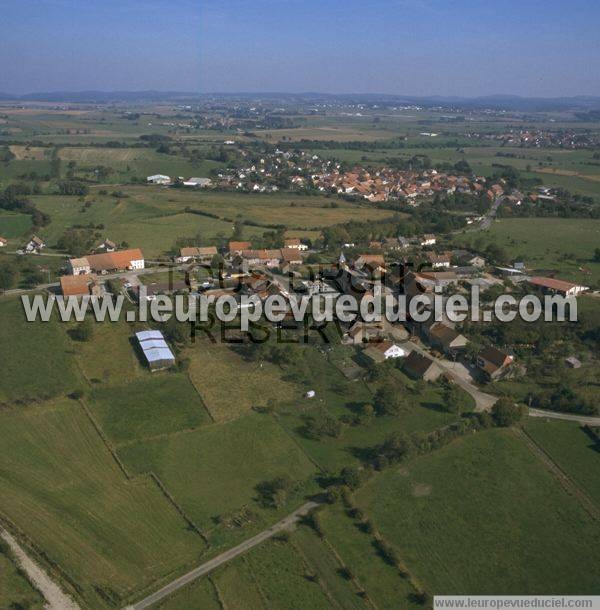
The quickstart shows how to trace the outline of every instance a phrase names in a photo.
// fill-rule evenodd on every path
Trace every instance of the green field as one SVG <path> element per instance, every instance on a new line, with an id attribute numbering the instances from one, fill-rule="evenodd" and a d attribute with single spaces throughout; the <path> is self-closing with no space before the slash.
<path id="1" fill-rule="evenodd" d="M 537 270 L 554 270 L 558 272 L 558 278 L 596 285 L 600 282 L 600 264 L 592 261 L 594 250 L 600 242 L 600 219 L 516 218 L 514 219 L 502 219 L 495 221 L 490 230 L 483 234 L 464 234 L 457 236 L 456 241 L 468 245 L 492 243 L 502 247 L 510 254 L 513 261 L 523 260 L 530 269 Z M 588 273 L 580 269 L 589 269 Z"/>
<path id="2" fill-rule="evenodd" d="M 46 323 L 40 321 L 32 323 L 26 321 L 20 298 L 5 298 L 0 301 L 0 342 L 10 350 L 10 357 L 5 358 L 0 369 L 0 403 L 39 400 L 67 394 L 81 387 L 82 381 L 76 367 L 66 329 L 66 325 L 54 319 Z"/>
<path id="3" fill-rule="evenodd" d="M 376 607 L 393 609 L 400 607 L 414 610 L 420 606 L 412 601 L 410 597 L 414 591 L 407 579 L 401 577 L 396 568 L 389 565 L 378 553 L 373 544 L 372 536 L 360 530 L 357 525 L 345 512 L 340 506 L 325 510 L 321 515 L 321 521 L 326 539 L 335 549 L 344 563 L 350 570 L 367 594 L 369 598 Z"/>
<path id="4" fill-rule="evenodd" d="M 28 232 L 31 227 L 31 219 L 29 215 L 9 212 L 0 209 L 0 236 L 8 240 L 13 244 L 18 247 L 22 246 L 22 244 L 18 243 L 18 239 L 23 237 Z M 11 244 L 8 245 L 9 249 Z"/>
<path id="5" fill-rule="evenodd" d="M 133 444 L 119 448 L 119 455 L 132 470 L 139 473 L 154 471 L 198 526 L 206 531 L 214 527 L 214 518 L 249 504 L 255 505 L 255 486 L 261 482 L 287 473 L 293 480 L 303 482 L 314 473 L 314 467 L 301 451 L 271 417 L 253 414 L 225 424 L 206 426 L 198 430 L 169 436 L 165 438 Z"/>
<path id="6" fill-rule="evenodd" d="M 526 424 L 526 430 L 531 436 L 553 459 L 593 500 L 600 504 L 600 479 L 598 475 L 600 464 L 600 452 L 594 442 L 578 424 L 573 422 L 549 421 L 534 418 L 530 418 Z"/>
<path id="7" fill-rule="evenodd" d="M 263 407 L 272 402 L 280 404 L 301 396 L 301 390 L 292 383 L 282 380 L 282 371 L 278 366 L 268 362 L 247 361 L 224 345 L 211 345 L 188 350 L 191 360 L 189 372 L 190 376 L 212 417 L 216 421 L 227 421 L 248 413 L 254 407 Z"/>
<path id="8" fill-rule="evenodd" d="M 248 221 L 262 226 L 244 226 L 244 238 L 251 239 L 267 231 L 269 225 L 283 225 L 303 235 L 326 226 L 352 220 L 364 221 L 384 219 L 393 216 L 391 211 L 373 209 L 368 206 L 339 201 L 338 207 L 331 208 L 331 200 L 324 197 L 302 197 L 289 194 L 247 195 L 236 193 L 202 192 L 148 186 L 118 188 L 129 197 L 119 200 L 109 195 L 99 195 L 99 189 L 93 189 L 87 199 L 93 202 L 90 207 L 85 207 L 77 197 L 40 196 L 32 198 L 38 208 L 51 216 L 51 223 L 39 233 L 53 247 L 66 229 L 74 225 L 103 226 L 97 231 L 118 243 L 125 241 L 132 246 L 141 247 L 147 256 L 155 256 L 171 249 L 179 238 L 200 236 L 204 244 L 215 243 L 215 240 L 227 241 L 233 235 L 233 221 Z M 186 213 L 187 208 L 207 213 L 218 217 Z"/>
<path id="9" fill-rule="evenodd" d="M 290 534 L 288 541 L 270 540 L 241 557 L 178 592 L 158 607 L 164 610 L 176 610 L 217 609 L 223 607 L 233 610 L 301 609 L 306 608 L 339 608 L 359 610 L 367 607 L 355 591 L 353 584 L 344 579 L 339 573 L 340 565 L 328 547 L 315 534 L 303 527 Z M 217 604 L 217 595 L 223 605 Z"/>
<path id="10" fill-rule="evenodd" d="M 165 374 L 151 378 L 147 377 L 124 385 L 120 385 L 94 390 L 89 400 L 92 411 L 109 438 L 117 445 L 127 441 L 142 440 L 147 438 L 195 428 L 211 421 L 206 409 L 186 375 L 182 374 Z"/>
<path id="11" fill-rule="evenodd" d="M 567 494 L 534 454 L 510 431 L 496 430 L 477 434 L 399 467 L 394 467 L 362 488 L 356 500 L 370 515 L 385 539 L 396 547 L 409 568 L 431 594 L 515 594 L 539 594 L 551 591 L 555 594 L 592 594 L 600 585 L 598 571 L 580 567 L 597 565 L 600 560 L 600 530 L 575 499 Z"/>
<path id="12" fill-rule="evenodd" d="M 204 547 L 201 538 L 187 529 L 187 525 L 151 479 L 143 477 L 128 482 L 79 404 L 73 401 L 59 402 L 32 407 L 14 407 L 0 412 L 0 442 L 3 448 L 0 458 L 0 495 L 2 499 L 2 514 L 24 532 L 30 540 L 80 588 L 79 594 L 87 601 L 88 607 L 105 607 L 104 595 L 122 601 L 147 586 L 155 586 L 162 579 L 173 575 L 199 557 Z"/>

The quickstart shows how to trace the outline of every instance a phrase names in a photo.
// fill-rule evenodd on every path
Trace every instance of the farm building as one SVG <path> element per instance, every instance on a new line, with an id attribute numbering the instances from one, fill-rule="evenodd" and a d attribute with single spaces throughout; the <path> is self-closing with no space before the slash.
<path id="1" fill-rule="evenodd" d="M 559 294 L 566 297 L 575 296 L 581 293 L 588 291 L 589 287 L 584 286 L 565 281 L 552 278 L 540 277 L 533 277 L 530 281 L 531 284 L 538 287 L 547 292 L 554 294 Z"/>
<path id="2" fill-rule="evenodd" d="M 307 244 L 303 244 L 299 238 L 290 238 L 284 240 L 284 248 L 292 248 L 303 251 L 309 250 Z"/>
<path id="3" fill-rule="evenodd" d="M 94 294 L 94 289 L 97 288 L 95 281 L 97 279 L 92 275 L 69 275 L 65 276 L 61 276 L 60 280 L 61 292 L 64 297 L 74 296 L 79 297 L 87 295 Z"/>
<path id="4" fill-rule="evenodd" d="M 2 237 L 0 237 L 0 247 L 5 247 L 7 244 L 8 243 L 6 239 Z"/>
<path id="5" fill-rule="evenodd" d="M 212 246 L 213 247 L 184 247 L 180 249 L 180 255 L 176 258 L 176 262 L 180 263 L 184 263 L 195 260 L 198 261 L 205 261 L 210 262 L 214 256 L 218 253 L 216 247 Z"/>
<path id="6" fill-rule="evenodd" d="M 147 182 L 150 183 L 154 184 L 167 185 L 171 183 L 171 178 L 169 177 L 170 176 L 157 174 L 157 175 L 148 176 L 147 178 Z"/>
<path id="7" fill-rule="evenodd" d="M 156 371 L 168 368 L 175 364 L 175 358 L 172 352 L 168 346 L 161 332 L 149 330 L 136 333 L 136 337 L 142 350 L 147 363 L 151 371 Z"/>
<path id="8" fill-rule="evenodd" d="M 80 258 L 70 259 L 68 262 L 68 268 L 71 275 L 80 275 L 92 273 L 105 273 L 113 271 L 136 270 L 140 270 L 145 268 L 144 255 L 140 249 L 131 249 L 121 251 L 90 255 Z"/>
<path id="9" fill-rule="evenodd" d="M 184 186 L 205 188 L 208 187 L 212 184 L 212 180 L 209 178 L 191 177 L 183 182 Z"/>

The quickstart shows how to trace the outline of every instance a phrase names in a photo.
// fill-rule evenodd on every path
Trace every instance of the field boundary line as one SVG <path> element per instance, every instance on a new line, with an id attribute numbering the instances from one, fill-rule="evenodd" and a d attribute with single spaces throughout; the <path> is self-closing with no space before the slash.
<path id="1" fill-rule="evenodd" d="M 125 466 L 119 457 L 102 430 L 99 425 L 95 420 L 91 412 L 83 400 L 80 398 L 79 403 L 83 409 L 89 420 L 100 437 L 103 443 L 110 453 L 113 459 L 128 481 L 132 481 L 134 477 L 130 475 Z"/>
<path id="2" fill-rule="evenodd" d="M 548 452 L 531 437 L 530 434 L 521 427 L 513 428 L 514 434 L 521 438 L 533 453 L 536 455 L 567 493 L 576 499 L 588 514 L 595 520 L 600 520 L 600 510 L 592 499 L 569 474 L 567 474 Z"/>
<path id="3" fill-rule="evenodd" d="M 281 422 L 278 414 L 275 411 L 272 416 L 276 423 L 282 430 L 287 437 L 291 439 L 294 444 L 299 448 L 302 453 L 322 474 L 326 474 L 326 469 L 316 461 L 313 457 L 308 454 L 304 448 L 300 443 L 285 427 Z"/>
<path id="4" fill-rule="evenodd" d="M 343 609 L 327 585 L 324 578 L 320 577 L 317 580 L 317 584 L 331 604 L 333 608 L 338 608 Z M 309 559 L 300 547 L 292 541 L 288 543 L 298 555 L 306 571 L 312 571 L 313 566 Z"/>
<path id="5" fill-rule="evenodd" d="M 191 384 L 199 398 L 201 402 L 204 409 L 207 413 L 213 424 L 214 423 L 218 423 L 214 416 L 208 407 L 201 393 L 189 372 L 186 372 L 186 375 Z"/>
<path id="6" fill-rule="evenodd" d="M 209 541 L 200 529 L 195 523 L 187 514 L 183 508 L 179 505 L 158 476 L 153 471 L 149 471 L 149 475 L 161 492 L 177 511 L 186 522 L 190 528 L 194 530 L 201 538 L 207 546 L 210 546 Z"/>

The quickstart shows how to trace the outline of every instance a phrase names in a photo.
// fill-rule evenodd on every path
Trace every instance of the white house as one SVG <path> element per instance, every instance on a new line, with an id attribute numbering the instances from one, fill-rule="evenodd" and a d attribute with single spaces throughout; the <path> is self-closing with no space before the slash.
<path id="1" fill-rule="evenodd" d="M 149 183 L 162 185 L 166 185 L 171 184 L 171 180 L 170 176 L 157 174 L 157 175 L 148 176 L 147 178 L 147 182 Z"/>
<path id="2" fill-rule="evenodd" d="M 91 273 L 91 267 L 89 262 L 87 258 L 84 257 L 71 259 L 67 262 L 69 273 L 74 276 L 79 275 L 85 275 Z"/>
<path id="3" fill-rule="evenodd" d="M 365 350 L 365 354 L 372 360 L 376 362 L 383 362 L 389 359 L 402 358 L 408 356 L 408 351 L 407 351 L 396 344 L 389 341 L 382 341 L 384 342 L 375 343 L 370 345 Z"/>
<path id="4" fill-rule="evenodd" d="M 436 243 L 436 239 L 435 235 L 431 234 L 426 234 L 421 238 L 420 243 L 421 246 L 426 246 L 435 245 Z"/>
<path id="5" fill-rule="evenodd" d="M 41 239 L 34 235 L 26 245 L 24 249 L 26 253 L 39 253 L 42 249 L 46 247 L 46 244 Z"/>
<path id="6" fill-rule="evenodd" d="M 5 247 L 7 244 L 8 243 L 6 239 L 2 237 L 0 237 L 0 247 Z"/>

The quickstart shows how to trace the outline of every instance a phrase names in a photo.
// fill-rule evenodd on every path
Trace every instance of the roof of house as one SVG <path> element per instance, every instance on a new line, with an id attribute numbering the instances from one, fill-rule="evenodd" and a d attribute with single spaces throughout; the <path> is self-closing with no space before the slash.
<path id="1" fill-rule="evenodd" d="M 301 256 L 296 248 L 282 248 L 281 251 L 281 259 L 286 262 L 290 262 L 301 261 L 303 260 Z"/>
<path id="2" fill-rule="evenodd" d="M 61 276 L 60 281 L 62 296 L 81 296 L 90 294 L 89 285 L 92 279 L 90 275 L 69 275 L 65 276 Z"/>
<path id="3" fill-rule="evenodd" d="M 88 260 L 85 256 L 80 258 L 76 258 L 70 259 L 70 263 L 73 268 L 89 267 L 90 265 Z"/>
<path id="4" fill-rule="evenodd" d="M 479 357 L 490 363 L 497 368 L 501 368 L 504 364 L 509 355 L 504 352 L 493 346 L 488 346 L 479 353 Z"/>
<path id="5" fill-rule="evenodd" d="M 298 238 L 289 238 L 284 240 L 284 245 L 285 247 L 289 247 L 300 246 L 302 241 Z"/>
<path id="6" fill-rule="evenodd" d="M 413 350 L 408 356 L 404 362 L 404 369 L 407 371 L 412 373 L 416 376 L 421 377 L 426 374 L 429 369 L 433 366 L 436 366 L 434 361 L 427 357 Z"/>
<path id="7" fill-rule="evenodd" d="M 251 242 L 243 241 L 230 241 L 228 247 L 229 245 L 229 252 L 236 252 L 251 249 L 252 245 Z"/>
<path id="8" fill-rule="evenodd" d="M 85 258 L 71 259 L 70 262 L 73 267 L 85 267 L 89 266 L 93 271 L 106 271 L 114 269 L 124 269 L 128 268 L 133 260 L 143 260 L 144 256 L 140 248 L 132 249 L 108 253 L 89 255 Z"/>
<path id="9" fill-rule="evenodd" d="M 209 247 L 184 247 L 180 249 L 180 256 L 183 257 L 206 256 L 213 256 L 217 254 L 217 248 L 213 246 Z"/>
<path id="10" fill-rule="evenodd" d="M 540 277 L 533 277 L 529 282 L 537 286 L 559 291 L 566 292 L 574 288 L 578 287 L 578 285 L 570 282 L 565 281 L 552 278 Z"/>
<path id="11" fill-rule="evenodd" d="M 433 337 L 439 341 L 443 344 L 448 345 L 461 336 L 457 331 L 449 326 L 440 322 L 436 322 L 436 323 L 432 325 L 429 331 L 429 335 Z"/>
<path id="12" fill-rule="evenodd" d="M 372 348 L 377 350 L 383 354 L 384 354 L 391 348 L 395 346 L 397 347 L 396 344 L 390 341 L 384 341 L 380 342 L 374 343 L 371 346 Z"/>

